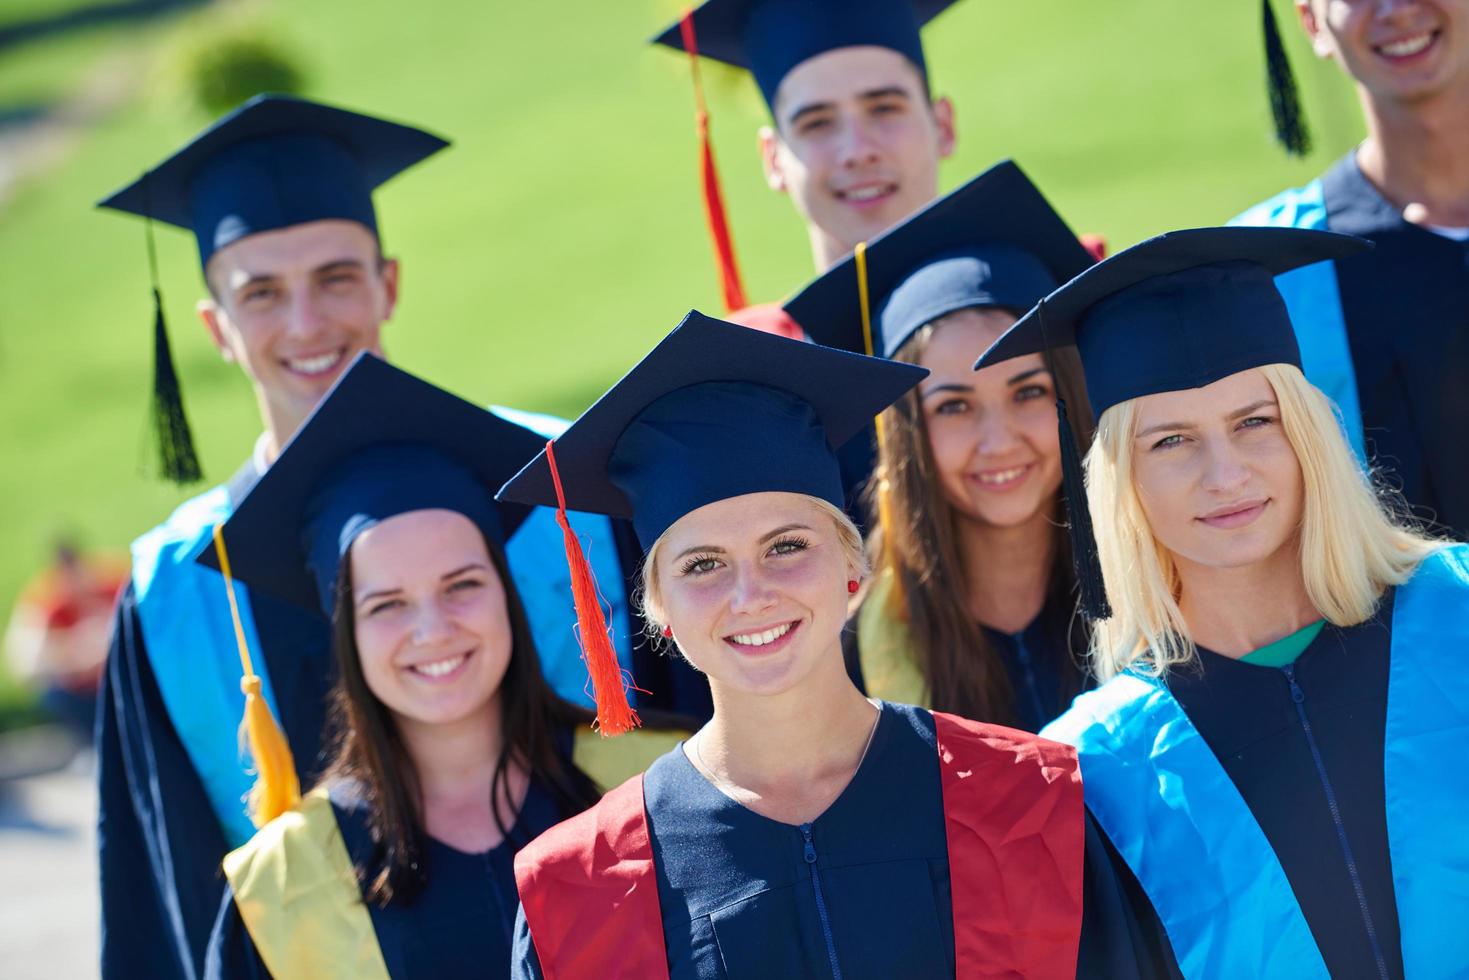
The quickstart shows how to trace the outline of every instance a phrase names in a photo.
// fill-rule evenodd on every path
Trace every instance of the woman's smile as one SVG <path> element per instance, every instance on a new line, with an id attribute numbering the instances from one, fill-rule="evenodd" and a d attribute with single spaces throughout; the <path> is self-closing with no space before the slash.
<path id="1" fill-rule="evenodd" d="M 724 636 L 724 642 L 743 656 L 766 656 L 783 650 L 791 643 L 801 625 L 801 620 L 794 620 L 767 627 Z"/>

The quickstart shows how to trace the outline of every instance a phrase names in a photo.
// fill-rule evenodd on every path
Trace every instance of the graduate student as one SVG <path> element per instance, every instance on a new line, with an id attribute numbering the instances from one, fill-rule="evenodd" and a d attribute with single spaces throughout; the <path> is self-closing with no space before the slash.
<path id="1" fill-rule="evenodd" d="M 228 887 L 209 950 L 208 977 L 435 978 L 506 976 L 517 900 L 510 862 L 515 851 L 546 828 L 596 802 L 601 788 L 638 771 L 677 739 L 650 728 L 611 742 L 590 729 L 590 714 L 557 698 L 544 680 L 505 549 L 506 536 L 526 516 L 527 508 L 495 504 L 492 492 L 545 444 L 541 435 L 484 411 L 364 353 L 224 524 L 206 558 L 263 593 L 309 608 L 332 623 L 339 679 L 331 695 L 335 730 L 330 761 L 319 786 L 223 861 Z"/>
<path id="2" fill-rule="evenodd" d="M 785 305 L 816 342 L 923 366 L 930 375 L 880 415 L 875 478 L 867 482 L 868 550 L 877 569 L 846 642 L 849 671 L 868 694 L 1036 731 L 1062 711 L 1084 684 L 1079 661 L 1086 648 L 1063 510 L 1061 446 L 1054 407 L 1060 397 L 1085 424 L 1085 392 L 1074 352 L 1049 358 L 1037 352 L 974 373 L 973 361 L 1039 299 L 1092 264 L 1092 257 L 1020 168 L 1006 160 L 845 258 Z"/>
<path id="3" fill-rule="evenodd" d="M 1378 246 L 1369 252 L 1301 269 L 1283 277 L 1279 285 L 1297 329 L 1305 375 L 1339 404 L 1355 450 L 1401 489 L 1414 514 L 1462 539 L 1469 534 L 1469 455 L 1463 451 L 1463 433 L 1469 430 L 1469 394 L 1462 383 L 1469 359 L 1469 163 L 1469 6 L 1460 0 L 1362 0 L 1358 3 L 1299 0 L 1294 3 L 1317 56 L 1334 61 L 1355 83 L 1365 115 L 1367 138 L 1314 182 L 1279 194 L 1237 218 L 1238 223 L 1332 230 L 1369 238 Z M 1282 80 L 1273 102 L 1293 110 L 1284 129 L 1299 148 L 1308 144 L 1283 52 L 1277 41 L 1272 62 Z M 1274 28 L 1267 3 L 1266 24 Z"/>
<path id="4" fill-rule="evenodd" d="M 716 713 L 698 733 L 586 811 L 537 838 L 515 860 L 521 904 L 513 976 L 570 978 L 1062 976 L 1138 974 L 1150 951 L 1135 946 L 1120 881 L 1085 816 L 1080 785 L 1069 750 L 1035 736 L 862 696 L 845 672 L 839 643 L 849 601 L 867 572 L 861 541 L 841 509 L 842 486 L 834 448 L 927 374 L 919 367 L 777 338 L 691 313 L 679 327 L 501 491 L 499 499 L 629 515 L 645 546 L 644 598 L 648 620 L 710 679 Z M 598 688 L 613 711 L 620 688 Z"/>
<path id="5" fill-rule="evenodd" d="M 1184 977 L 1443 977 L 1462 974 L 1469 950 L 1462 923 L 1469 920 L 1469 845 L 1458 831 L 1469 794 L 1469 774 L 1442 756 L 1462 736 L 1469 686 L 1458 663 L 1469 636 L 1469 550 L 1424 536 L 1398 519 L 1354 460 L 1329 399 L 1302 376 L 1295 330 L 1272 277 L 1313 262 L 1347 260 L 1367 242 L 1310 230 L 1231 228 L 1174 232 L 1144 242 L 1081 274 L 1039 304 L 979 360 L 980 367 L 1075 340 L 1099 426 L 1086 464 L 1095 564 L 1106 589 L 1091 646 L 1097 671 L 1106 680 L 1042 733 L 1078 746 L 1089 808 L 1148 894 Z"/>
<path id="6" fill-rule="evenodd" d="M 785 336 L 801 337 L 801 328 L 775 303 L 748 308 L 714 168 L 698 64 L 700 55 L 751 72 L 770 111 L 772 124 L 760 130 L 759 146 L 767 184 L 788 196 L 807 228 L 815 270 L 822 273 L 848 253 L 933 199 L 938 191 L 938 162 L 952 153 L 955 140 L 954 110 L 949 98 L 932 95 L 919 28 L 953 4 L 951 0 L 707 0 L 653 40 L 690 55 L 704 161 L 705 202 L 727 309 L 736 321 Z"/>
<path id="7" fill-rule="evenodd" d="M 193 563 L 217 523 L 227 517 L 358 352 L 382 350 L 382 330 L 397 304 L 399 262 L 384 253 L 371 194 L 376 186 L 446 146 L 442 139 L 417 129 L 299 99 L 263 95 L 219 120 L 101 206 L 144 217 L 151 249 L 153 221 L 193 231 L 209 296 L 199 303 L 200 316 L 222 355 L 242 369 L 255 392 L 263 430 L 252 454 L 231 478 L 186 502 L 132 545 L 132 577 L 119 605 L 99 703 L 98 736 L 103 976 L 198 977 L 221 887 L 219 860 L 256 830 L 244 801 L 255 779 L 232 726 L 242 718 L 241 663 L 223 583 L 216 573 Z M 299 779 L 309 786 L 319 772 L 327 696 L 334 674 L 328 630 L 318 618 L 266 594 L 255 598 L 243 587 L 236 592 L 262 696 L 284 731 Z M 579 696 L 585 677 L 553 669 L 567 656 L 579 666 L 579 654 L 565 619 L 561 595 L 570 585 L 552 547 L 562 534 L 547 515 L 536 515 L 510 541 L 541 654 L 569 696 Z M 161 312 L 155 313 L 155 403 L 166 475 L 182 480 L 199 477 Z M 582 528 L 601 527 L 598 562 L 624 649 L 633 632 L 606 523 L 576 518 Z"/>

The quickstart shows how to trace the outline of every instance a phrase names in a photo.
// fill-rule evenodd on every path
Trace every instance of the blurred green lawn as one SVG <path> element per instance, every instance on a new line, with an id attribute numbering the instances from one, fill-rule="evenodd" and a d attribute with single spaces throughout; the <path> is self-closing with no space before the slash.
<path id="1" fill-rule="evenodd" d="M 699 204 L 687 64 L 643 41 L 681 9 L 671 0 L 582 0 L 529 4 L 437 0 L 407 6 L 382 0 L 256 3 L 303 56 L 313 97 L 423 125 L 454 140 L 455 148 L 392 182 L 378 197 L 386 248 L 403 260 L 403 301 L 386 337 L 396 361 L 474 400 L 574 415 L 692 307 L 720 312 Z M 1041 0 L 1009 5 L 969 0 L 939 18 L 926 34 L 935 89 L 956 103 L 960 147 L 941 174 L 948 189 L 1004 156 L 1017 158 L 1078 230 L 1105 234 L 1113 250 L 1167 228 L 1218 223 L 1277 189 L 1310 179 L 1360 137 L 1354 95 L 1333 67 L 1312 60 L 1284 1 L 1279 10 L 1313 118 L 1318 150 L 1306 161 L 1289 160 L 1270 140 L 1257 5 L 1166 0 Z M 92 546 L 122 547 L 186 496 L 147 477 L 143 426 L 151 359 L 151 319 L 141 223 L 91 209 L 92 202 L 133 177 L 205 122 L 175 89 L 165 68 L 180 33 L 207 29 L 217 9 L 179 21 L 110 28 L 7 53 L 0 65 L 0 108 L 67 90 L 105 57 L 140 80 L 129 105 L 87 132 L 62 163 L 27 184 L 0 211 L 0 520 L 0 616 L 63 529 Z M 763 187 L 754 144 L 764 111 L 752 83 L 732 71 L 707 74 L 719 158 L 747 284 L 756 299 L 778 299 L 811 273 L 804 231 L 786 200 Z M 163 291 L 190 414 L 210 480 L 226 479 L 249 451 L 259 425 L 248 385 L 210 347 L 192 309 L 202 288 L 190 237 L 160 228 Z M 8 0 L 55 8 L 63 0 Z"/>

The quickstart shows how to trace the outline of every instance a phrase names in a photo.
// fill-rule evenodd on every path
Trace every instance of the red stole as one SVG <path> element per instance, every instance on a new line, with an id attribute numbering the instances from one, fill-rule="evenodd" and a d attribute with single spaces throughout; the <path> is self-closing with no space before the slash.
<path id="1" fill-rule="evenodd" d="M 1081 924 L 1084 823 L 1081 778 L 1074 749 L 1028 734 L 934 711 L 950 867 L 957 976 L 961 978 L 1074 978 Z M 516 855 L 515 870 L 523 909 L 546 980 L 668 980 L 655 868 L 643 799 L 642 776 L 637 776 L 608 793 L 597 806 L 547 831 Z"/>

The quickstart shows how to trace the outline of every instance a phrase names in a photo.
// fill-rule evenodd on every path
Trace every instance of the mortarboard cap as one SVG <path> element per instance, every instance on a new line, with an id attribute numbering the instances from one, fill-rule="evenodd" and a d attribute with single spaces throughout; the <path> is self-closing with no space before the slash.
<path id="1" fill-rule="evenodd" d="M 841 508 L 844 498 L 835 450 L 928 373 L 925 369 L 776 337 L 691 312 L 663 341 L 553 442 L 554 463 L 568 508 L 631 519 L 643 547 L 649 547 L 679 518 L 709 503 L 751 493 L 785 491 L 815 496 Z M 544 451 L 503 487 L 498 499 L 530 504 L 556 504 L 557 496 L 552 460 Z"/>
<path id="2" fill-rule="evenodd" d="M 818 344 L 891 357 L 921 327 L 949 313 L 966 308 L 1002 307 L 1020 315 L 1052 290 L 1093 264 L 1094 258 L 1015 162 L 1003 161 L 865 245 L 863 256 L 849 256 L 812 282 L 784 306 Z M 865 336 L 861 275 L 872 307 L 870 349 Z"/>
<path id="3" fill-rule="evenodd" d="M 252 587 L 331 617 L 339 564 L 357 535 L 389 517 L 417 510 L 447 509 L 469 516 L 492 544 L 503 547 L 506 536 L 529 514 L 528 508 L 494 503 L 493 493 L 544 446 L 544 438 L 364 352 L 359 356 L 222 526 L 233 574 Z M 199 561 L 218 568 L 218 553 L 206 549 Z"/>
<path id="4" fill-rule="evenodd" d="M 1023 355 L 1076 344 L 1095 417 L 1112 406 L 1144 395 L 1202 387 L 1249 368 L 1281 363 L 1301 366 L 1293 325 L 1273 277 L 1307 264 L 1343 258 L 1371 247 L 1369 242 L 1351 236 L 1303 229 L 1230 227 L 1183 230 L 1156 236 L 1094 265 L 1040 301 L 976 361 L 975 370 Z M 1093 620 L 1110 617 L 1086 501 L 1078 449 L 1062 430 L 1063 479 L 1084 613 Z"/>

